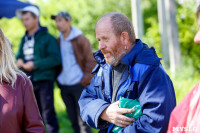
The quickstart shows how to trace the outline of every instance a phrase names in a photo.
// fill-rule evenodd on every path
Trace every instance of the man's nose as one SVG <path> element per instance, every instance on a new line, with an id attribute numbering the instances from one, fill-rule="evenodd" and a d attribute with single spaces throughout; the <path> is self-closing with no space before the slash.
<path id="1" fill-rule="evenodd" d="M 102 41 L 100 41 L 99 44 L 99 49 L 101 50 L 106 48 L 106 46 L 104 42 Z"/>

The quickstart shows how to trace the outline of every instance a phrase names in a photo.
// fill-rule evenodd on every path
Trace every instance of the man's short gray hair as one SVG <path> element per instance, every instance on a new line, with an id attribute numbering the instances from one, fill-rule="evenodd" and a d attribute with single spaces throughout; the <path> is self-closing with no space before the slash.
<path id="1" fill-rule="evenodd" d="M 136 38 L 135 39 L 135 34 L 134 29 L 132 23 L 129 19 L 128 17 L 121 13 L 115 12 L 112 12 L 108 13 L 102 16 L 98 21 L 96 25 L 97 26 L 99 22 L 103 20 L 104 18 L 109 17 L 110 17 L 112 25 L 113 31 L 113 33 L 117 36 L 121 35 L 122 32 L 126 32 L 128 33 L 130 42 L 134 43 Z"/>

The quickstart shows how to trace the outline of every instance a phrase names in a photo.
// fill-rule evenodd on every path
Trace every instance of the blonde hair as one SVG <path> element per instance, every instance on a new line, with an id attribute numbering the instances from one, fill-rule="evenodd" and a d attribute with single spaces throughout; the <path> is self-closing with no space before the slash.
<path id="1" fill-rule="evenodd" d="M 13 86 L 17 79 L 17 72 L 19 72 L 19 70 L 16 65 L 14 59 L 13 53 L 11 47 L 11 46 L 8 40 L 4 35 L 0 27 L 0 81 L 1 85 L 4 79 L 5 80 L 10 84 Z"/>

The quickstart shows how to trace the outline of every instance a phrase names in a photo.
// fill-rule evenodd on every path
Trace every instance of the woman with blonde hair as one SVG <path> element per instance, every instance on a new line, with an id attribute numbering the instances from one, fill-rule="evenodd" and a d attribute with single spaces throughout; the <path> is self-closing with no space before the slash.
<path id="1" fill-rule="evenodd" d="M 12 52 L 11 47 L 8 40 L 7 40 L 2 31 L 0 27 L 0 133 L 43 133 L 46 131 L 45 130 L 37 105 L 33 91 L 32 85 L 30 81 L 17 67 L 14 61 L 13 53 Z"/>

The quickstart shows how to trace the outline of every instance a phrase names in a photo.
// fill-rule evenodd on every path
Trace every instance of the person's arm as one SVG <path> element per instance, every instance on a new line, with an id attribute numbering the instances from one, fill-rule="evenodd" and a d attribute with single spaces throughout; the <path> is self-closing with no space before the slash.
<path id="1" fill-rule="evenodd" d="M 23 43 L 24 37 L 23 37 L 19 45 L 18 52 L 17 50 L 16 56 L 17 61 L 19 59 L 23 59 Z"/>
<path id="2" fill-rule="evenodd" d="M 95 59 L 94 59 L 91 45 L 88 39 L 82 35 L 81 37 L 80 35 L 81 40 L 80 38 L 79 41 L 77 42 L 82 44 L 78 46 L 82 46 L 82 52 L 84 56 L 83 65 L 84 65 L 83 69 L 84 77 L 83 76 L 81 83 L 83 83 L 81 84 L 85 86 L 89 85 L 89 84 L 91 80 L 94 75 L 91 74 L 92 69 L 95 67 L 96 63 Z"/>
<path id="3" fill-rule="evenodd" d="M 98 93 L 99 86 L 97 82 L 98 82 L 98 79 L 96 79 L 96 75 L 95 75 L 92 80 L 89 86 L 86 87 L 83 91 L 79 100 L 80 112 L 81 118 L 90 126 L 94 128 L 95 128 L 99 129 L 108 127 L 108 123 L 107 125 L 106 121 L 102 121 L 99 123 L 100 120 L 99 119 L 101 114 L 110 104 L 108 102 L 104 101 L 102 95 L 98 94 L 99 92 Z"/>
<path id="4" fill-rule="evenodd" d="M 94 128 L 101 129 L 107 128 L 110 124 L 111 123 L 113 123 L 117 125 L 121 125 L 126 126 L 131 124 L 129 123 L 133 123 L 134 119 L 129 118 L 122 115 L 122 114 L 127 113 L 134 112 L 134 110 L 132 109 L 120 109 L 118 106 L 118 102 L 111 104 L 110 103 L 105 101 L 103 97 L 101 88 L 102 84 L 100 73 L 101 73 L 101 70 L 99 70 L 99 71 L 93 78 L 90 85 L 88 86 L 84 89 L 80 98 L 79 101 L 80 110 L 82 119 L 89 125 Z"/>
<path id="5" fill-rule="evenodd" d="M 45 133 L 45 128 L 40 114 L 39 111 L 36 101 L 33 91 L 33 88 L 31 83 L 30 80 L 29 80 L 25 78 L 25 82 L 24 89 L 25 87 L 24 98 L 24 106 L 23 123 L 24 133 L 41 133 Z"/>
<path id="6" fill-rule="evenodd" d="M 19 68 L 23 68 L 24 63 L 22 59 L 20 58 L 19 58 L 16 63 L 17 67 Z"/>
<path id="7" fill-rule="evenodd" d="M 176 104 L 175 94 L 173 86 L 171 81 L 168 76 L 160 67 L 156 67 L 149 75 L 143 76 L 138 88 L 139 101 L 140 103 L 143 115 L 137 120 L 132 124 L 125 128 L 120 131 L 120 133 L 130 132 L 133 133 L 147 132 L 158 133 L 166 132 L 167 130 L 170 114 Z"/>
<path id="8" fill-rule="evenodd" d="M 58 46 L 57 41 L 54 37 L 50 35 L 47 42 L 46 42 L 47 44 L 45 48 L 44 46 L 44 50 L 47 54 L 46 57 L 38 59 L 34 59 L 34 68 L 33 68 L 34 70 L 37 69 L 43 70 L 54 67 L 58 66 L 61 62 L 61 58 L 60 51 Z"/>
<path id="9" fill-rule="evenodd" d="M 133 123 L 135 120 L 134 118 L 130 118 L 122 114 L 131 113 L 132 113 L 136 110 L 133 109 L 119 108 L 119 101 L 118 101 L 114 103 L 113 103 L 106 108 L 102 113 L 100 116 L 101 119 L 106 121 L 110 123 L 112 123 L 118 126 L 122 127 L 126 127 Z"/>

